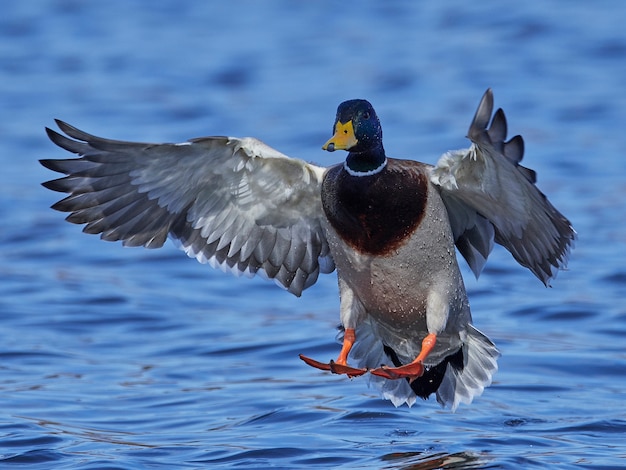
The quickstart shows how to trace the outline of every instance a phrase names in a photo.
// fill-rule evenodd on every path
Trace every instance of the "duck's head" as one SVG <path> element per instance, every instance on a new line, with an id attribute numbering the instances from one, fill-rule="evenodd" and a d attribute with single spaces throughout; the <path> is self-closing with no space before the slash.
<path id="1" fill-rule="evenodd" d="M 382 142 L 382 129 L 379 120 L 373 107 L 367 100 L 355 99 L 343 102 L 339 105 L 333 129 L 334 135 L 323 145 L 322 149 L 332 152 L 336 150 L 348 150 L 349 154 L 346 161 L 347 169 L 361 173 L 368 173 L 381 167 L 385 161 L 385 154 Z"/>

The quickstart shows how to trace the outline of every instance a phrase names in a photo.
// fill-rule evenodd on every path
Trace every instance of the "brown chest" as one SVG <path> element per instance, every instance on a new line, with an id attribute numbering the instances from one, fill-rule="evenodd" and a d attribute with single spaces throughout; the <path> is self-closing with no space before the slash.
<path id="1" fill-rule="evenodd" d="M 429 182 L 419 163 L 390 160 L 386 168 L 377 174 L 369 176 L 352 176 L 345 171 L 342 165 L 334 167 L 328 171 L 322 185 L 322 202 L 326 217 L 336 232 L 349 246 L 362 253 L 383 256 L 395 250 L 408 239 L 419 225 L 424 216 Z"/>

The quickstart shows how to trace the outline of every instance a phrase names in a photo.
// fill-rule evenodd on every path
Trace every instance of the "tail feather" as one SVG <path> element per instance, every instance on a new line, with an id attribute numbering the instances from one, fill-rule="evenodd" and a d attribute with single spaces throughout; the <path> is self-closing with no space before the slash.
<path id="1" fill-rule="evenodd" d="M 463 349 L 465 357 L 465 366 L 461 369 L 457 369 L 449 365 L 445 376 L 436 394 L 437 400 L 442 406 L 448 407 L 454 412 L 460 403 L 470 404 L 474 397 L 481 395 L 484 389 L 491 384 L 493 376 L 498 369 L 497 360 L 500 354 L 492 341 L 486 336 L 470 324 L 467 328 L 467 335 Z"/>

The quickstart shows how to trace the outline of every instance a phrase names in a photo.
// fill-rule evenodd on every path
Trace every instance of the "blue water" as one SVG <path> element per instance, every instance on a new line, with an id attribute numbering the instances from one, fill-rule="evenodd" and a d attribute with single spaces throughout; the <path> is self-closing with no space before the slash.
<path id="1" fill-rule="evenodd" d="M 34 0 L 4 3 L 0 23 L 0 327 L 0 467 L 5 468 L 403 468 L 617 468 L 626 466 L 626 157 L 626 3 L 618 1 L 350 2 L 227 2 Z M 38 164 L 37 159 L 68 157 L 48 141 L 42 129 L 57 117 L 105 137 L 146 141 L 179 141 L 205 135 L 255 136 L 287 154 L 328 166 L 342 156 L 322 152 L 320 146 L 329 137 L 337 103 L 350 98 L 369 98 L 382 118 L 388 155 L 434 162 L 443 151 L 468 146 L 464 136 L 480 96 L 488 86 L 494 89 L 496 104 L 507 111 L 511 134 L 522 133 L 526 140 L 526 165 L 538 171 L 540 187 L 577 228 L 580 237 L 567 270 L 547 290 L 503 250 L 497 248 L 478 283 L 463 266 L 476 325 L 497 343 L 503 354 L 494 384 L 470 406 L 461 406 L 455 414 L 442 410 L 433 400 L 397 410 L 358 379 L 351 380 L 310 369 L 297 358 L 300 352 L 323 360 L 337 355 L 338 297 L 335 274 L 325 276 L 299 300 L 266 281 L 237 279 L 191 261 L 169 244 L 160 250 L 129 249 L 85 235 L 48 207 L 59 197 L 39 185 L 54 176 Z"/>

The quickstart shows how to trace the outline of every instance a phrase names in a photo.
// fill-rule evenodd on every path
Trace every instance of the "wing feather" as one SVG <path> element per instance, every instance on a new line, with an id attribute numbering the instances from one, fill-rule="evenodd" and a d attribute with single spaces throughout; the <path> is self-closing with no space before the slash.
<path id="1" fill-rule="evenodd" d="M 73 159 L 41 160 L 43 166 L 67 176 L 43 183 L 46 188 L 70 194 L 52 207 L 68 213 L 67 221 L 85 225 L 84 232 L 101 234 L 101 238 L 131 246 L 161 247 L 169 235 L 190 256 L 223 270 L 251 276 L 258 273 L 273 280 L 297 296 L 315 282 L 320 272 L 332 272 L 334 265 L 320 222 L 323 215 L 319 190 L 325 169 L 284 155 L 253 138 L 210 137 L 191 140 L 181 144 L 156 144 L 116 141 L 93 136 L 61 121 L 56 121 L 64 135 L 46 128 L 51 140 L 60 147 L 79 156 Z"/>
<path id="2" fill-rule="evenodd" d="M 521 136 L 516 136 L 506 142 L 507 124 L 504 112 L 499 108 L 491 119 L 493 108 L 493 93 L 488 89 L 480 103 L 469 129 L 468 136 L 472 142 L 470 149 L 446 152 L 431 172 L 431 181 L 440 187 L 443 200 L 447 207 L 457 246 L 477 276 L 480 272 L 494 241 L 508 249 L 519 263 L 529 269 L 547 286 L 558 270 L 566 267 L 569 254 L 577 235 L 568 219 L 561 214 L 535 185 L 536 175 L 534 171 L 520 165 L 524 152 L 524 143 Z"/>

